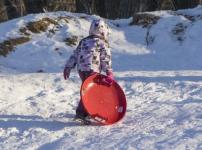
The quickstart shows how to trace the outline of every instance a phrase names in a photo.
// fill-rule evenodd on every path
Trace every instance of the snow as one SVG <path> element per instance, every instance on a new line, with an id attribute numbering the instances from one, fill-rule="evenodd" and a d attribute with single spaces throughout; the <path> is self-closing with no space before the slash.
<path id="1" fill-rule="evenodd" d="M 202 63 L 201 59 L 202 55 L 201 47 L 202 31 L 202 19 L 197 15 L 201 15 L 202 7 L 199 6 L 193 9 L 181 10 L 174 13 L 170 11 L 159 11 L 150 13 L 161 17 L 156 24 L 152 25 L 149 29 L 134 25 L 130 27 L 131 18 L 127 19 L 113 20 L 106 20 L 111 30 L 111 34 L 109 39 L 112 50 L 113 63 L 113 67 L 116 79 L 125 92 L 128 105 L 126 115 L 122 121 L 116 124 L 107 126 L 82 126 L 73 121 L 75 110 L 79 100 L 79 91 L 81 82 L 75 70 L 72 71 L 70 79 L 64 81 L 62 73 L 65 62 L 76 46 L 68 46 L 62 41 L 67 37 L 74 35 L 78 36 L 79 40 L 87 35 L 91 20 L 100 16 L 88 16 L 84 14 L 79 14 L 63 12 L 46 13 L 31 15 L 5 22 L 0 24 L 0 42 L 10 37 L 20 37 L 19 28 L 26 25 L 26 23 L 46 17 L 56 19 L 62 16 L 71 17 L 68 24 L 63 20 L 59 20 L 60 28 L 53 35 L 49 31 L 38 34 L 31 33 L 31 41 L 17 46 L 14 52 L 12 52 L 6 57 L 0 57 L 0 149 L 7 150 L 51 150 L 104 149 L 131 150 L 136 149 L 140 150 L 145 149 L 149 150 L 158 149 L 163 149 L 167 150 L 174 149 L 178 150 L 191 149 L 202 149 Z M 178 34 L 173 34 L 173 31 L 180 22 L 184 30 Z M 145 39 L 147 32 L 154 38 L 153 42 L 147 45 Z M 196 16 L 196 21 L 191 21 L 182 15 L 189 15 Z M 40 70 L 44 71 L 41 73 L 36 73 Z M 178 40 L 179 36 L 183 40 Z"/>

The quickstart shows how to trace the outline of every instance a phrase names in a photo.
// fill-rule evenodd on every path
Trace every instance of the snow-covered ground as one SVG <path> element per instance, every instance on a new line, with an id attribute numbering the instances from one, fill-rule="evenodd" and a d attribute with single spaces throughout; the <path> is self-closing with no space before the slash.
<path id="1" fill-rule="evenodd" d="M 157 23 L 148 28 L 134 25 L 130 26 L 131 18 L 118 20 L 106 20 L 111 30 L 110 42 L 112 50 L 113 64 L 116 79 L 125 92 L 128 105 L 126 116 L 121 122 L 110 126 L 81 126 L 73 121 L 76 106 L 79 100 L 79 91 L 81 82 L 75 70 L 71 74 L 71 78 L 65 82 L 62 75 L 64 63 L 71 53 L 75 46 L 68 46 L 63 42 L 66 37 L 77 36 L 79 40 L 87 35 L 91 20 L 99 17 L 97 16 L 88 16 L 84 14 L 75 14 L 63 12 L 30 15 L 0 24 L 0 42 L 7 39 L 21 36 L 19 29 L 25 26 L 28 22 L 48 17 L 59 21 L 60 26 L 54 34 L 48 31 L 37 34 L 29 32 L 31 39 L 29 42 L 16 46 L 15 51 L 10 53 L 5 57 L 0 56 L 0 149 L 5 150 L 75 150 L 79 149 L 134 150 L 151 150 L 155 149 L 162 150 L 169 150 L 174 149 L 179 150 L 202 149 L 202 55 L 202 6 L 193 9 L 181 10 L 176 12 L 164 11 L 150 13 L 161 17 Z M 152 39 L 151 43 L 146 43 L 146 36 Z M 50 25 L 48 29 L 55 29 L 55 25 Z M 68 21 L 58 18 L 68 18 Z"/>

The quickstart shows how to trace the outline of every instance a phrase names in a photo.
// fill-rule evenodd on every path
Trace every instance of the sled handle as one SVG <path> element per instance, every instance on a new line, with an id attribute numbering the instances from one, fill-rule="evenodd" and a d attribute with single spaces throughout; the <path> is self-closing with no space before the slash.
<path id="1" fill-rule="evenodd" d="M 108 118 L 105 118 L 99 115 L 100 114 L 94 114 L 96 115 L 92 115 L 92 117 L 95 121 L 103 123 L 107 122 Z"/>

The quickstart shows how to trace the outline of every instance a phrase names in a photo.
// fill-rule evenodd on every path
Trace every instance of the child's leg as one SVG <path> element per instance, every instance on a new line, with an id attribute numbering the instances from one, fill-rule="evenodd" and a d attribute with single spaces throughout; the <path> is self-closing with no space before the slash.
<path id="1" fill-rule="evenodd" d="M 76 110 L 76 115 L 81 118 L 86 118 L 84 117 L 88 116 L 88 114 L 85 110 L 84 106 L 82 102 L 82 101 L 81 99 Z M 82 71 L 84 72 L 79 71 L 79 75 L 83 83 L 85 80 L 85 79 L 89 77 L 92 73 L 92 71 Z"/>
<path id="2" fill-rule="evenodd" d="M 80 118 L 86 118 L 84 117 L 88 116 L 88 114 L 85 110 L 81 100 L 80 101 L 77 107 L 76 112 L 76 116 Z"/>

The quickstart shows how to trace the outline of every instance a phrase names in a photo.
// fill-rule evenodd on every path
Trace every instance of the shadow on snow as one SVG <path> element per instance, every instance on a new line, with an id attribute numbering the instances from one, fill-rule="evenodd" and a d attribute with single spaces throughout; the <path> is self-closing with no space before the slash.
<path id="1" fill-rule="evenodd" d="M 58 121 L 51 118 L 43 118 L 39 116 L 32 116 L 14 115 L 0 115 L 0 128 L 10 128 L 14 127 L 21 131 L 23 131 L 27 130 L 31 128 L 41 128 L 45 129 L 49 131 L 56 131 L 62 129 L 66 127 L 71 127 L 78 126 L 79 124 L 73 121 L 73 115 L 69 114 L 67 119 L 69 120 L 67 121 Z M 72 118 L 72 122 L 71 120 Z"/>

